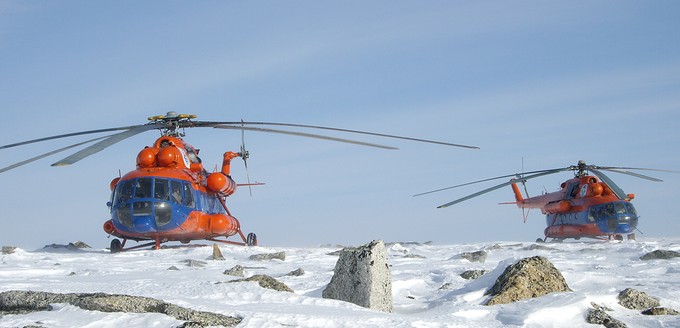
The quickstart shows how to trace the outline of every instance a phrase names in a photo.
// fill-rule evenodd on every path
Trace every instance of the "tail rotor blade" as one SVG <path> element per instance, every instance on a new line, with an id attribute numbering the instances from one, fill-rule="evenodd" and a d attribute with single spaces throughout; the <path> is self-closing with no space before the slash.
<path id="1" fill-rule="evenodd" d="M 244 163 L 245 170 L 247 178 L 248 185 L 249 191 L 250 196 L 252 197 L 252 193 L 251 182 L 249 176 L 247 161 L 249 157 L 249 153 L 246 149 L 245 144 L 245 129 L 241 129 L 241 137 L 242 141 L 240 149 L 241 158 L 243 159 Z M 244 122 L 242 119 L 241 123 L 243 127 Z"/>

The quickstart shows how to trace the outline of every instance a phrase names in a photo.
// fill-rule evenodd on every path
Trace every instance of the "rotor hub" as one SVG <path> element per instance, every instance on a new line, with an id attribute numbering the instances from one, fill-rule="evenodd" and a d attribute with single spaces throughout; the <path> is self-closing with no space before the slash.
<path id="1" fill-rule="evenodd" d="M 147 118 L 151 122 L 148 124 L 157 124 L 161 125 L 159 128 L 163 136 L 182 137 L 185 135 L 184 132 L 180 132 L 179 129 L 191 126 L 191 119 L 198 117 L 193 114 L 179 114 L 174 111 L 170 111 L 165 115 L 159 115 Z"/>

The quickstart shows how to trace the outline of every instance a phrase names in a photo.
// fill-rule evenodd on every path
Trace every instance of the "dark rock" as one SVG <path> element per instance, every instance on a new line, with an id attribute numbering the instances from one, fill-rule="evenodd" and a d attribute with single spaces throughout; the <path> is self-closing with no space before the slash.
<path id="1" fill-rule="evenodd" d="M 586 318 L 586 322 L 592 324 L 597 324 L 602 325 L 608 328 L 626 328 L 627 326 L 622 322 L 612 317 L 601 308 L 593 309 L 592 308 L 588 310 Z"/>
<path id="2" fill-rule="evenodd" d="M 460 254 L 460 258 L 461 257 L 470 261 L 471 262 L 481 262 L 481 263 L 485 262 L 485 261 L 487 257 L 487 253 L 484 251 L 477 251 L 473 252 L 465 252 Z"/>
<path id="3" fill-rule="evenodd" d="M 301 276 L 305 274 L 305 273 L 304 269 L 300 268 L 297 269 L 287 274 L 287 276 Z"/>
<path id="4" fill-rule="evenodd" d="M 173 265 L 173 266 L 170 267 L 166 270 L 175 271 L 179 271 L 180 269 Z"/>
<path id="5" fill-rule="evenodd" d="M 654 297 L 650 296 L 644 292 L 640 291 L 631 288 L 627 288 L 620 292 L 618 296 L 619 304 L 624 307 L 630 309 L 637 310 L 641 310 L 660 306 L 659 299 Z"/>
<path id="6" fill-rule="evenodd" d="M 391 275 L 389 269 L 385 247 L 383 241 L 378 240 L 356 248 L 347 248 L 342 251 L 335 267 L 333 277 L 322 293 L 322 298 L 335 299 L 350 302 L 360 306 L 386 312 L 392 312 L 393 306 Z"/>
<path id="7" fill-rule="evenodd" d="M 51 310 L 54 303 L 67 303 L 85 310 L 105 312 L 146 313 L 159 313 L 168 315 L 178 320 L 190 322 L 193 327 L 219 326 L 233 327 L 241 323 L 241 318 L 231 317 L 216 313 L 197 311 L 185 308 L 158 300 L 146 297 L 97 293 L 75 293 L 61 294 L 44 292 L 24 291 L 7 291 L 0 293 L 0 313 L 8 313 L 17 314 Z"/>
<path id="8" fill-rule="evenodd" d="M 657 307 L 653 307 L 646 310 L 642 311 L 642 314 L 647 315 L 680 315 L 680 312 L 676 310 L 671 308 Z"/>
<path id="9" fill-rule="evenodd" d="M 50 249 L 48 248 L 57 249 L 78 250 L 80 250 L 86 248 L 90 248 L 90 246 L 81 241 L 77 241 L 74 243 L 69 243 L 68 245 L 58 244 L 54 244 L 46 245 L 42 248 L 45 249 Z"/>
<path id="10" fill-rule="evenodd" d="M 460 278 L 461 277 L 464 279 L 469 280 L 476 279 L 488 272 L 485 270 L 468 270 L 460 274 Z"/>
<path id="11" fill-rule="evenodd" d="M 77 241 L 73 243 L 69 243 L 69 246 L 74 247 L 79 249 L 90 248 L 92 248 L 89 245 L 81 241 Z"/>
<path id="12" fill-rule="evenodd" d="M 543 257 L 539 256 L 523 259 L 512 265 L 508 266 L 495 283 L 492 288 L 486 291 L 484 295 L 492 295 L 485 305 L 505 304 L 528 298 L 533 298 L 556 292 L 571 292 L 563 276 L 553 265 L 550 261 Z"/>
<path id="13" fill-rule="evenodd" d="M 286 256 L 285 252 L 281 251 L 281 252 L 272 253 L 264 254 L 258 254 L 252 255 L 248 258 L 251 260 L 262 261 L 267 260 L 278 259 L 282 261 L 285 261 Z"/>
<path id="14" fill-rule="evenodd" d="M 224 271 L 223 274 L 233 276 L 244 277 L 245 275 L 244 271 L 244 267 L 240 265 L 236 265 L 230 269 Z"/>
<path id="15" fill-rule="evenodd" d="M 439 288 L 441 290 L 448 290 L 453 288 L 453 285 L 450 283 L 448 282 L 446 283 Z"/>
<path id="16" fill-rule="evenodd" d="M 242 282 L 250 282 L 254 281 L 258 283 L 260 287 L 274 290 L 278 291 L 291 292 L 295 292 L 286 285 L 269 276 L 265 275 L 255 275 L 248 278 L 229 281 L 229 283 Z"/>
<path id="17" fill-rule="evenodd" d="M 225 260 L 225 259 L 222 254 L 220 249 L 217 244 L 213 244 L 213 251 L 212 260 Z"/>
<path id="18" fill-rule="evenodd" d="M 600 305 L 593 302 L 591 302 L 591 306 L 593 306 L 593 308 L 597 310 L 598 309 L 606 311 L 613 311 L 613 309 L 604 305 Z"/>
<path id="19" fill-rule="evenodd" d="M 669 250 L 656 250 L 651 252 L 650 252 L 640 257 L 641 260 L 665 259 L 669 259 L 677 257 L 680 257 L 680 253 L 675 251 Z"/>
<path id="20" fill-rule="evenodd" d="M 523 248 L 525 250 L 554 250 L 553 248 L 546 246 L 538 244 L 532 244 Z"/>
<path id="21" fill-rule="evenodd" d="M 342 253 L 344 249 L 339 249 L 341 250 L 337 250 L 332 252 L 327 253 L 326 255 L 333 256 L 338 256 Z"/>
<path id="22" fill-rule="evenodd" d="M 191 259 L 187 259 L 182 261 L 182 263 L 184 263 L 189 267 L 205 267 L 207 264 L 207 262 L 196 260 Z"/>
<path id="23" fill-rule="evenodd" d="M 1 253 L 6 255 L 14 253 L 17 247 L 11 246 L 2 246 Z"/>

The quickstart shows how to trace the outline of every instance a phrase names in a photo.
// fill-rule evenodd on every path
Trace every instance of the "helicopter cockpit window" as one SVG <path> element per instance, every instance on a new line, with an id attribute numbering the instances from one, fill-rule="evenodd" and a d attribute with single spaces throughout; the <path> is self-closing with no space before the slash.
<path id="1" fill-rule="evenodd" d="M 613 202 L 590 207 L 588 218 L 592 223 L 593 220 L 610 218 L 617 217 L 628 214 L 634 217 L 637 217 L 636 211 L 633 205 L 627 202 Z"/>
<path id="2" fill-rule="evenodd" d="M 169 201 L 170 201 L 170 196 L 169 181 L 164 179 L 156 178 L 154 182 L 154 198 L 158 200 Z"/>
<path id="3" fill-rule="evenodd" d="M 152 179 L 150 178 L 139 178 L 136 183 L 134 196 L 137 198 L 151 198 L 152 183 Z"/>
<path id="4" fill-rule="evenodd" d="M 114 194 L 113 204 L 117 204 L 122 203 L 129 201 L 132 197 L 133 193 L 133 183 L 130 179 L 122 182 L 117 185 Z"/>
<path id="5" fill-rule="evenodd" d="M 623 203 L 616 203 L 616 211 L 619 215 L 620 214 L 626 213 L 626 209 Z"/>

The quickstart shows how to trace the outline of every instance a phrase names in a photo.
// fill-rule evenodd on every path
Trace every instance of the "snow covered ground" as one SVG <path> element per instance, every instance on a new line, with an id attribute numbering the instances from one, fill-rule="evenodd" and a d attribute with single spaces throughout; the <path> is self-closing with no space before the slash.
<path id="1" fill-rule="evenodd" d="M 242 317 L 241 327 L 598 327 L 585 323 L 585 315 L 592 302 L 612 308 L 611 316 L 633 327 L 680 327 L 680 316 L 646 316 L 618 305 L 616 297 L 621 290 L 631 287 L 661 299 L 661 306 L 680 309 L 680 259 L 641 261 L 639 257 L 655 249 L 680 250 L 680 238 L 615 242 L 587 241 L 543 244 L 550 249 L 533 249 L 532 243 L 508 242 L 490 242 L 450 245 L 426 245 L 415 243 L 391 243 L 387 246 L 393 282 L 394 313 L 377 312 L 341 301 L 324 299 L 320 295 L 331 278 L 338 256 L 329 254 L 341 248 L 327 246 L 315 248 L 259 247 L 219 246 L 226 260 L 212 260 L 212 247 L 171 247 L 157 251 L 141 250 L 111 255 L 106 249 L 71 250 L 55 248 L 32 250 L 16 249 L 13 254 L 0 255 L 0 291 L 23 290 L 58 292 L 100 292 L 151 297 L 192 309 Z M 484 306 L 484 291 L 491 286 L 507 266 L 522 258 L 537 255 L 545 256 L 561 271 L 573 293 L 559 293 L 506 305 Z M 163 314 L 134 314 L 87 311 L 66 304 L 55 306 L 55 310 L 21 315 L 6 315 L 0 319 L 0 327 L 20 327 L 31 325 L 46 327 L 172 327 L 182 323 Z M 280 292 L 261 288 L 255 282 L 218 283 L 238 278 L 222 273 L 236 265 L 245 266 L 245 276 L 268 274 L 292 288 L 294 293 Z M 473 263 L 460 257 L 461 252 L 484 250 L 488 253 L 487 261 Z M 250 255 L 285 251 L 286 260 L 253 261 Z M 465 280 L 458 275 L 469 269 L 491 270 L 477 280 Z M 300 267 L 305 271 L 301 276 L 286 275 Z M 203 261 L 204 265 L 188 266 L 185 260 Z M 168 270 L 174 266 L 180 270 Z"/>

